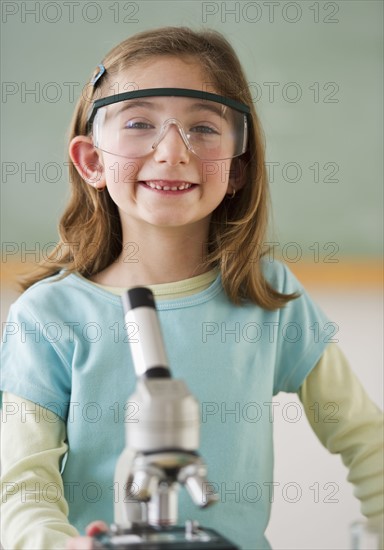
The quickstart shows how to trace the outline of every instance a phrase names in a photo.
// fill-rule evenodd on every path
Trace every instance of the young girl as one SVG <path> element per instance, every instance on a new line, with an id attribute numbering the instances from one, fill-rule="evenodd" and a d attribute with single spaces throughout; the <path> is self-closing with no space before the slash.
<path id="1" fill-rule="evenodd" d="M 134 412 L 123 409 L 127 399 L 133 392 L 136 379 L 127 343 L 120 296 L 129 286 L 149 286 L 154 292 L 173 376 L 184 380 L 202 406 L 201 454 L 208 466 L 208 478 L 219 491 L 220 503 L 208 510 L 198 511 L 187 496 L 180 494 L 179 523 L 191 517 L 229 538 L 244 550 L 270 548 L 264 535 L 270 513 L 273 472 L 272 424 L 267 406 L 279 391 L 297 392 L 315 432 L 330 451 L 341 454 L 362 505 L 362 512 L 373 521 L 382 515 L 381 413 L 362 390 L 337 345 L 327 343 L 326 318 L 285 266 L 267 256 L 265 244 L 268 215 L 268 191 L 262 134 L 243 71 L 232 48 L 217 31 L 195 32 L 186 28 L 164 28 L 138 34 L 119 44 L 105 57 L 79 101 L 73 120 L 69 150 L 72 196 L 60 224 L 60 242 L 51 257 L 24 285 L 25 292 L 11 308 L 4 335 L 2 374 L 3 408 L 3 445 L 2 544 L 7 548 L 49 549 L 90 547 L 88 538 L 77 537 L 93 519 L 113 522 L 114 491 L 113 478 L 116 461 L 123 448 L 125 422 L 134 421 Z M 316 402 L 322 412 L 326 403 L 337 404 L 337 422 L 328 423 L 321 417 L 315 421 L 310 408 Z M 310 327 L 318 322 L 320 337 L 314 340 Z"/>

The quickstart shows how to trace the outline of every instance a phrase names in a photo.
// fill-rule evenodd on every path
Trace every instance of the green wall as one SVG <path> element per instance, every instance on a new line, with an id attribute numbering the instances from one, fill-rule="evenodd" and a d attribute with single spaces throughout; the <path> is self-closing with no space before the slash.
<path id="1" fill-rule="evenodd" d="M 266 136 L 274 216 L 274 240 L 289 259 L 300 251 L 309 258 L 324 261 L 352 256 L 376 257 L 381 255 L 383 117 L 382 108 L 382 33 L 383 5 L 382 1 L 288 2 L 251 1 L 231 2 L 165 1 L 72 1 L 2 1 L 2 51 L 1 55 L 2 101 L 1 152 L 2 156 L 1 213 L 3 259 L 34 259 L 27 251 L 34 248 L 44 254 L 57 238 L 56 224 L 68 196 L 66 160 L 66 135 L 75 102 L 90 74 L 106 52 L 121 40 L 141 30 L 166 25 L 207 26 L 223 32 L 235 47 L 244 65 Z"/>

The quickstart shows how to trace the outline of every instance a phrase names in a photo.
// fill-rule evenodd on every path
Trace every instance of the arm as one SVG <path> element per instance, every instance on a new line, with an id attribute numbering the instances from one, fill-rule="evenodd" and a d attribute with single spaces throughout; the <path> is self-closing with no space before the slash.
<path id="1" fill-rule="evenodd" d="M 63 458 L 67 451 L 65 423 L 50 411 L 19 397 L 6 393 L 3 394 L 1 459 L 2 467 L 1 507 L 2 511 L 1 541 L 5 548 L 20 549 L 33 549 L 40 550 L 44 548 L 56 550 L 65 548 L 69 538 L 77 535 L 77 530 L 69 524 L 67 517 L 68 505 L 64 497 L 64 489 L 60 469 Z"/>
<path id="2" fill-rule="evenodd" d="M 341 351 L 335 344 L 330 344 L 313 370 L 307 377 L 298 392 L 311 426 L 321 442 L 332 453 L 340 453 L 344 464 L 349 468 L 348 481 L 354 484 L 354 494 L 360 500 L 362 513 L 374 524 L 381 524 L 384 512 L 383 485 L 384 458 L 383 445 L 383 414 L 370 399 L 349 366 L 347 361 Z M 330 418 L 329 411 L 325 406 L 330 403 L 335 404 L 337 412 Z M 318 403 L 319 417 L 315 418 L 313 412 L 313 403 Z"/>

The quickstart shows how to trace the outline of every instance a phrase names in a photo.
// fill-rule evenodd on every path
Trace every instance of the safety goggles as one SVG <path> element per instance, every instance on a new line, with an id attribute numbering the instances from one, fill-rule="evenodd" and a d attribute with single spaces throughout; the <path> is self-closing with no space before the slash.
<path id="1" fill-rule="evenodd" d="M 231 159 L 241 155 L 247 150 L 249 117 L 250 111 L 249 107 L 242 103 L 216 94 L 195 90 L 176 88 L 154 88 L 123 93 L 96 100 L 93 105 L 88 118 L 88 131 L 92 134 L 94 146 L 102 151 L 131 159 L 144 157 L 154 151 L 162 140 L 172 131 L 177 131 L 186 148 L 202 160 L 218 160 Z"/>

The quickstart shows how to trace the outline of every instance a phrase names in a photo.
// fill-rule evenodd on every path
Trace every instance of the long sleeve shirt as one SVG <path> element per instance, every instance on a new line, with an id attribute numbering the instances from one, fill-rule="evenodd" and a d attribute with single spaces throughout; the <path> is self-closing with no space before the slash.
<path id="1" fill-rule="evenodd" d="M 62 474 L 68 451 L 68 438 L 67 425 L 61 417 L 53 412 L 11 392 L 4 392 L 3 397 L 2 456 L 2 543 L 6 548 L 23 549 L 65 549 L 66 541 L 78 532 L 68 519 L 68 503 L 65 498 Z M 324 350 L 320 358 L 299 387 L 298 393 L 311 426 L 322 443 L 333 453 L 339 453 L 349 470 L 348 480 L 355 486 L 355 495 L 360 499 L 362 513 L 373 520 L 380 520 L 383 514 L 383 415 L 372 402 L 351 370 L 344 356 L 336 344 L 329 344 Z M 339 408 L 336 423 L 325 422 L 323 417 L 315 418 L 311 409 L 314 403 L 319 403 L 320 416 L 324 408 L 320 405 L 331 401 L 338 402 Z M 182 293 L 194 294 L 188 284 L 184 284 Z M 209 278 L 198 280 L 205 287 L 209 282 Z M 162 286 L 162 294 L 169 296 L 169 291 Z"/>

